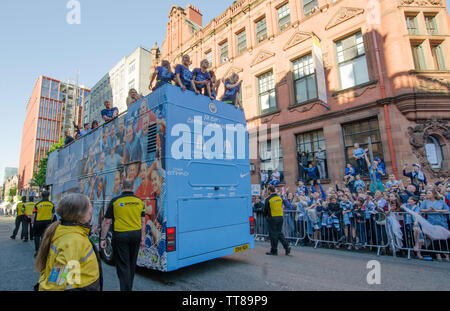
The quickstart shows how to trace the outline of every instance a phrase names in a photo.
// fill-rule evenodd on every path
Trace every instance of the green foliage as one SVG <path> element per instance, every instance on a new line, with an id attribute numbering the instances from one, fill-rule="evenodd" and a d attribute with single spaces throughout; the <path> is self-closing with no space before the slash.
<path id="1" fill-rule="evenodd" d="M 46 173 L 47 169 L 48 155 L 54 151 L 57 150 L 63 146 L 64 146 L 64 138 L 60 138 L 62 139 L 57 143 L 53 145 L 48 153 L 47 153 L 46 157 L 42 158 L 39 164 L 38 169 L 38 173 L 33 176 L 33 181 L 32 179 L 34 185 L 41 187 L 46 185 Z"/>
<path id="2" fill-rule="evenodd" d="M 8 195 L 12 197 L 13 197 L 15 196 L 17 191 L 17 187 L 12 187 L 9 191 Z"/>

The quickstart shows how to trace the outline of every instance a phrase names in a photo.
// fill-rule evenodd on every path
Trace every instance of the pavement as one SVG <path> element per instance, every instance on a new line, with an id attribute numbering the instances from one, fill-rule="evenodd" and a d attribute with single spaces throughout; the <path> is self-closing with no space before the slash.
<path id="1" fill-rule="evenodd" d="M 268 256 L 264 254 L 271 248 L 267 242 L 257 242 L 254 249 L 202 263 L 167 273 L 138 268 L 133 286 L 135 291 L 301 291 L 305 290 L 320 291 L 330 290 L 357 291 L 384 291 L 399 290 L 450 291 L 450 263 L 432 261 L 432 262 L 378 255 L 366 252 L 305 247 L 294 247 L 290 256 L 284 256 L 284 250 L 279 250 L 279 256 Z M 20 239 L 13 240 L 9 238 L 14 226 L 14 218 L 0 216 L 0 291 L 31 291 L 39 276 L 34 270 L 34 242 L 23 243 Z M 114 267 L 103 264 L 104 278 L 104 291 L 119 291 L 119 284 Z M 372 270 L 367 268 L 368 261 L 377 260 L 380 265 L 380 284 L 368 285 L 367 276 Z"/>

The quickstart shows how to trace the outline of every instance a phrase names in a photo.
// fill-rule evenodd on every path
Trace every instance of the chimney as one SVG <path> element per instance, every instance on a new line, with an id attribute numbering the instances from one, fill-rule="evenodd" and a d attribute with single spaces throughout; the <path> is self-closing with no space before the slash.
<path id="1" fill-rule="evenodd" d="M 194 23 L 202 27 L 202 15 L 199 9 L 190 4 L 188 4 L 185 11 L 188 19 Z"/>

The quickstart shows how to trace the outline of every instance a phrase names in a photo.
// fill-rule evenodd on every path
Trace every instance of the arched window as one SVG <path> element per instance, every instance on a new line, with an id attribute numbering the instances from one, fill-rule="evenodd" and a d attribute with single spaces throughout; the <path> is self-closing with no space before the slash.
<path id="1" fill-rule="evenodd" d="M 438 170 L 442 168 L 443 162 L 443 154 L 441 146 L 438 139 L 434 136 L 430 135 L 428 137 L 426 146 L 425 146 L 427 158 L 432 168 Z"/>

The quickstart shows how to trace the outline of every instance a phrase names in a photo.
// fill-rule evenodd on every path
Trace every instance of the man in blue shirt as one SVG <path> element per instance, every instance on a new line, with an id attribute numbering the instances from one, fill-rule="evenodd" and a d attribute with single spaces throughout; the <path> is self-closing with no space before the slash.
<path id="1" fill-rule="evenodd" d="M 360 147 L 358 143 L 355 143 L 354 146 L 353 155 L 356 161 L 357 167 L 357 173 L 361 175 L 363 175 L 363 174 L 364 168 L 365 170 L 364 163 L 365 151 L 361 148 Z"/>
<path id="2" fill-rule="evenodd" d="M 149 87 L 150 90 L 154 91 L 158 88 L 165 84 L 171 84 L 172 82 L 175 78 L 175 74 L 171 71 L 170 64 L 167 60 L 163 60 L 162 65 L 157 67 L 152 75 Z M 157 82 L 154 88 L 152 90 L 152 84 L 156 77 Z"/>
<path id="3" fill-rule="evenodd" d="M 211 89 L 211 76 L 208 71 L 209 64 L 208 60 L 205 59 L 201 61 L 200 68 L 195 68 L 193 71 L 193 81 L 195 85 L 199 92 L 209 96 L 211 100 L 214 100 L 214 97 L 212 96 Z"/>
<path id="4" fill-rule="evenodd" d="M 119 113 L 118 108 L 112 106 L 111 102 L 108 100 L 107 99 L 104 103 L 106 109 L 104 109 L 101 111 L 101 115 L 103 119 L 106 122 L 108 122 L 114 119 L 118 116 Z"/>
<path id="5" fill-rule="evenodd" d="M 65 131 L 65 138 L 66 136 L 64 143 L 66 145 L 67 145 L 74 141 L 74 139 L 72 136 L 71 138 L 70 131 Z"/>
<path id="6" fill-rule="evenodd" d="M 175 80 L 178 85 L 182 90 L 182 91 L 189 90 L 195 92 L 199 95 L 199 93 L 193 81 L 193 75 L 189 68 L 190 63 L 190 59 L 189 55 L 184 55 L 182 59 L 182 64 L 177 65 L 175 68 Z"/>
<path id="7" fill-rule="evenodd" d="M 228 103 L 233 105 L 237 108 L 241 108 L 240 102 L 239 99 L 239 94 L 241 90 L 242 80 L 239 80 L 239 76 L 235 73 L 233 73 L 230 78 L 230 79 L 225 80 L 224 84 L 225 88 L 225 93 L 222 98 L 221 101 L 225 103 Z"/>
<path id="8" fill-rule="evenodd" d="M 90 128 L 90 123 L 85 123 L 84 125 L 84 129 L 82 130 L 80 130 L 80 137 L 85 135 L 89 133 L 91 129 Z"/>

